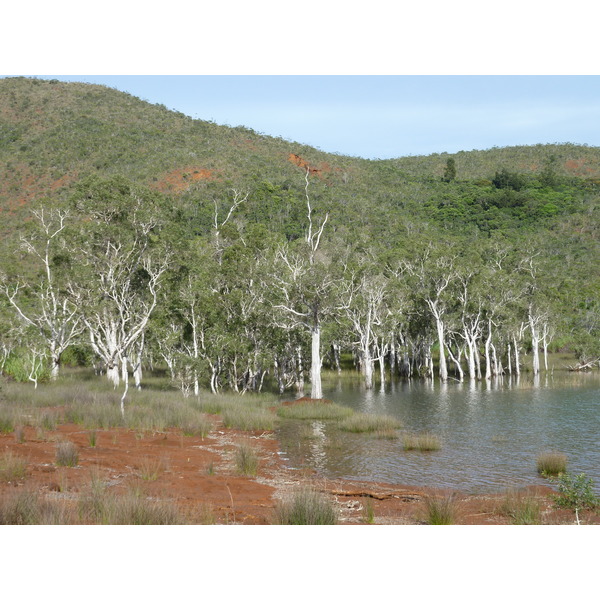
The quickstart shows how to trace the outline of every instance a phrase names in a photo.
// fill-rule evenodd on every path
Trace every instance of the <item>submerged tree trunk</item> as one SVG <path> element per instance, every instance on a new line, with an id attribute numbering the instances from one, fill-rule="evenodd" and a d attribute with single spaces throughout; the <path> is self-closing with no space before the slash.
<path id="1" fill-rule="evenodd" d="M 531 333 L 532 347 L 532 364 L 533 374 L 535 375 L 539 374 L 540 369 L 539 350 L 539 333 L 537 327 L 537 320 L 533 316 L 530 307 L 529 316 L 529 324 Z"/>
<path id="2" fill-rule="evenodd" d="M 312 327 L 311 334 L 311 399 L 322 399 L 321 370 L 320 345 L 320 324 L 316 324 Z"/>
<path id="3" fill-rule="evenodd" d="M 514 360 L 515 369 L 515 373 L 518 377 L 520 374 L 519 350 L 517 339 L 515 335 L 513 335 Z"/>
<path id="4" fill-rule="evenodd" d="M 373 386 L 373 362 L 370 355 L 370 350 L 368 345 L 361 350 L 361 367 L 362 373 L 364 377 L 365 385 L 366 389 L 371 389 Z"/>

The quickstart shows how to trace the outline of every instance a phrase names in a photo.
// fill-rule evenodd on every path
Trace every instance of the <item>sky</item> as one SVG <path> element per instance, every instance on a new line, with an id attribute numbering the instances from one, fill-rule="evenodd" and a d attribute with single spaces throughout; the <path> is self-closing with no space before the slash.
<path id="1" fill-rule="evenodd" d="M 149 102 L 161 104 L 195 118 L 232 126 L 243 125 L 261 133 L 309 145 L 325 151 L 373 159 L 486 149 L 497 146 L 563 142 L 600 146 L 600 76 L 475 76 L 468 76 L 282 75 L 270 76 L 260 75 L 74 76 L 46 75 L 40 77 L 103 84 L 131 94 Z"/>

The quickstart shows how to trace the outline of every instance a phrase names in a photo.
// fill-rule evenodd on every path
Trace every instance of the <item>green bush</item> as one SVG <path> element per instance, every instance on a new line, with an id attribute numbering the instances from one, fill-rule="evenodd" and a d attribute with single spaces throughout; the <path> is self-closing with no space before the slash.
<path id="1" fill-rule="evenodd" d="M 593 480 L 587 477 L 585 473 L 581 473 L 574 477 L 568 473 L 563 473 L 553 480 L 558 484 L 558 495 L 554 497 L 554 503 L 558 507 L 571 509 L 577 513 L 580 510 L 589 509 L 594 510 L 600 506 L 600 499 L 593 491 Z"/>

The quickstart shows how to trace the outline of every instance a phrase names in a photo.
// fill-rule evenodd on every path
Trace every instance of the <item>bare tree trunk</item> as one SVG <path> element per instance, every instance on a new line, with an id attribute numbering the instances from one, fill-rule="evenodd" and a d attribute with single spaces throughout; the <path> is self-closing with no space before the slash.
<path id="1" fill-rule="evenodd" d="M 485 379 L 487 380 L 491 379 L 492 373 L 491 367 L 490 350 L 492 338 L 492 326 L 491 319 L 488 319 L 488 336 L 485 342 L 485 360 L 486 364 Z"/>
<path id="2" fill-rule="evenodd" d="M 300 345 L 296 349 L 296 367 L 297 373 L 296 384 L 296 388 L 298 392 L 304 392 L 304 370 L 302 358 L 302 350 Z"/>
<path id="3" fill-rule="evenodd" d="M 518 342 L 515 335 L 513 335 L 514 360 L 515 368 L 515 373 L 518 377 L 520 374 L 520 366 L 519 351 Z"/>
<path id="4" fill-rule="evenodd" d="M 439 346 L 439 376 L 441 381 L 446 382 L 448 378 L 447 364 L 446 359 L 445 352 L 444 329 L 443 323 L 440 318 L 436 318 L 436 324 L 438 336 Z"/>
<path id="5" fill-rule="evenodd" d="M 311 334 L 311 399 L 322 399 L 321 370 L 320 345 L 320 326 L 316 324 L 312 327 Z"/>
<path id="6" fill-rule="evenodd" d="M 531 305 L 529 308 L 529 325 L 531 334 L 532 344 L 532 364 L 533 374 L 535 375 L 539 374 L 540 369 L 539 352 L 539 332 L 537 328 L 537 319 L 533 315 Z"/>
<path id="7" fill-rule="evenodd" d="M 365 385 L 366 389 L 371 389 L 373 386 L 373 362 L 371 358 L 369 346 L 367 344 L 366 347 L 362 349 L 361 354 L 361 369 L 364 377 Z"/>

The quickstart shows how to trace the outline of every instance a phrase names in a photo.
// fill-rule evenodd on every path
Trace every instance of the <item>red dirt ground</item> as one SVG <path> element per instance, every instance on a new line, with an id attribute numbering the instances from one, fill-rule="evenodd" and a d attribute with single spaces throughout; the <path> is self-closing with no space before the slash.
<path id="1" fill-rule="evenodd" d="M 164 193 L 176 193 L 185 191 L 195 182 L 203 180 L 213 179 L 215 175 L 214 171 L 197 167 L 184 167 L 169 172 L 163 175 L 158 181 L 154 183 L 150 186 Z"/>
<path id="2" fill-rule="evenodd" d="M 338 506 L 341 524 L 364 524 L 366 503 L 372 506 L 375 524 L 419 524 L 425 522 L 423 514 L 425 498 L 436 490 L 399 485 L 323 479 L 313 472 L 286 468 L 278 454 L 278 445 L 273 432 L 249 433 L 226 429 L 215 416 L 215 429 L 204 439 L 183 436 L 178 430 L 149 434 L 123 429 L 97 431 L 96 447 L 90 447 L 89 432 L 74 424 L 59 425 L 56 430 L 42 433 L 32 427 L 25 427 L 23 441 L 18 441 L 13 433 L 0 435 L 0 454 L 9 451 L 27 460 L 27 475 L 17 481 L 0 483 L 0 495 L 22 486 L 56 498 L 76 498 L 89 484 L 93 475 L 108 483 L 116 493 L 137 485 L 149 497 L 169 499 L 194 523 L 213 522 L 220 524 L 272 524 L 276 502 L 305 483 L 313 486 L 331 498 Z M 510 521 L 496 510 L 503 496 L 473 496 L 456 492 L 454 496 L 458 509 L 457 524 L 506 524 Z M 575 523 L 573 512 L 553 509 L 548 485 L 528 489 L 541 498 L 543 524 Z M 257 477 L 240 476 L 235 470 L 234 450 L 242 443 L 250 444 L 261 458 Z M 79 461 L 77 467 L 58 467 L 55 463 L 56 443 L 62 440 L 71 440 L 78 447 Z M 585 512 L 581 520 L 586 523 L 600 523 L 600 516 Z M 146 468 L 157 475 L 154 482 L 142 477 Z"/>

